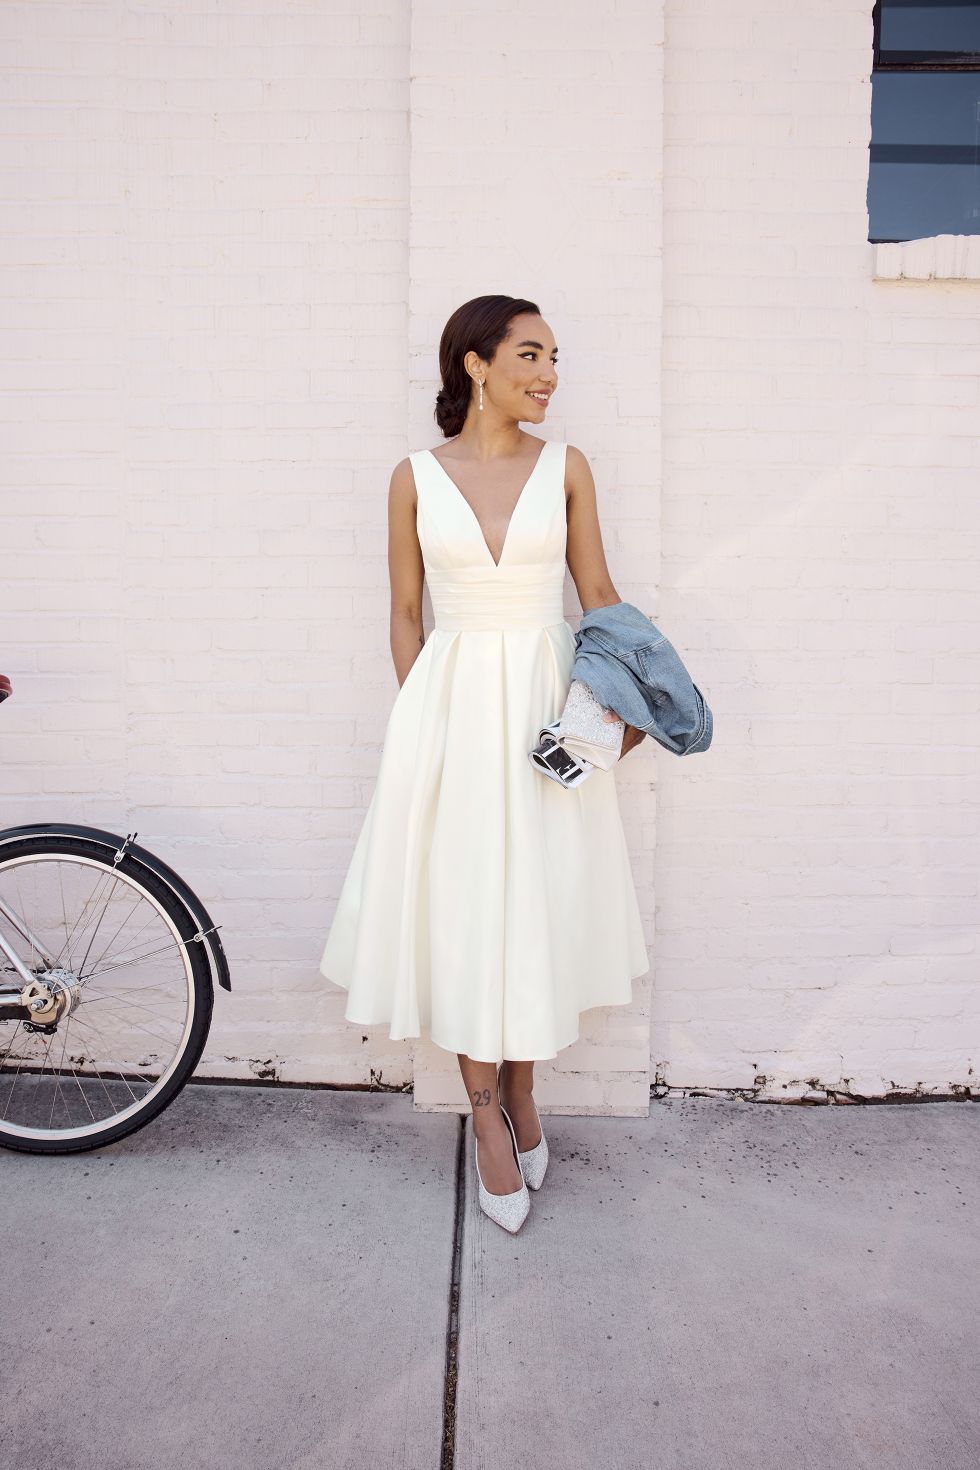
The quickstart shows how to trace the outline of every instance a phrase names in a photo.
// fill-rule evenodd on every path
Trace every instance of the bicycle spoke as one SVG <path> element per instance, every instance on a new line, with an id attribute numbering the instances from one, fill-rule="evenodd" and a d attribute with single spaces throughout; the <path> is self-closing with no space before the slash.
<path id="1" fill-rule="evenodd" d="M 20 1075 L 23 1064 L 22 1059 L 13 1075 L 15 1078 Z M 14 1083 L 11 1083 L 10 1096 L 12 1100 Z M 0 1075 L 4 1076 L 7 1075 L 5 1069 Z M 17 1022 L 17 1030 L 19 1030 L 21 1023 Z M 6 1107 L 4 1113 L 4 1118 L 6 1118 Z M 9 1053 L 9 1047 L 8 1049 L 8 1055 Z"/>
<path id="2" fill-rule="evenodd" d="M 64 1058 L 67 1047 L 69 1024 L 64 1027 L 64 1037 L 62 1048 L 61 1064 L 56 1079 L 52 1101 L 51 1111 L 49 1117 L 49 1129 L 53 1123 L 55 1103 L 61 1092 L 61 1085 L 60 1072 L 64 1065 Z M 94 1121 L 95 1116 L 88 1101 L 83 1092 L 82 1095 L 87 1107 L 89 1108 L 90 1115 Z M 74 1075 L 74 1068 L 72 1068 L 73 1076 Z"/>
<path id="3" fill-rule="evenodd" d="M 99 930 L 107 912 L 109 903 L 113 894 L 111 892 L 103 907 L 97 923 L 93 931 L 84 955 L 78 970 L 83 970 Z"/>
<path id="4" fill-rule="evenodd" d="M 20 886 L 20 874 L 19 870 L 15 870 L 15 879 L 18 892 L 19 906 L 19 914 L 24 915 L 26 911 Z M 33 958 L 35 953 L 33 939 L 33 928 L 31 931 L 32 936 L 30 940 L 32 962 L 29 968 L 34 969 Z"/>
<path id="5" fill-rule="evenodd" d="M 119 1079 L 122 1083 L 129 1091 L 135 1101 L 137 1095 L 133 1093 L 127 1078 L 119 1071 Z M 88 1028 L 97 1032 L 97 1028 L 75 1016 L 73 1019 L 76 1025 Z M 109 1096 L 104 1080 L 95 1063 L 93 1062 L 93 1066 L 102 1084 L 107 1096 Z M 153 1082 L 152 1074 L 150 1078 L 144 1078 L 147 1082 Z M 136 1071 L 139 1072 L 139 1068 L 135 1068 Z"/>
<path id="6" fill-rule="evenodd" d="M 89 920 L 89 914 L 101 900 L 101 895 L 107 888 L 111 889 L 105 903 L 110 903 L 115 885 L 115 873 L 99 873 L 92 891 L 84 902 L 80 914 L 69 931 L 67 916 L 65 920 L 66 934 L 65 941 L 56 958 L 56 964 L 60 965 L 62 958 L 67 951 L 69 958 L 68 968 L 73 968 L 70 959 L 72 942 L 78 933 L 83 932 Z M 58 863 L 59 871 L 62 864 Z"/>
<path id="7" fill-rule="evenodd" d="M 135 960 L 122 959 L 101 969 L 79 977 L 86 986 L 93 978 L 112 973 L 118 969 L 137 966 L 158 955 L 171 951 L 182 950 L 186 947 L 184 941 L 166 942 L 155 950 L 148 951 Z"/>
<path id="8" fill-rule="evenodd" d="M 101 963 L 124 926 L 144 901 L 141 897 L 137 899 L 129 913 L 123 920 L 98 959 L 93 962 L 93 970 Z M 150 913 L 146 921 L 133 937 L 131 942 L 135 942 L 154 920 L 157 916 L 149 905 L 145 905 L 150 909 Z"/>
<path id="9" fill-rule="evenodd" d="M 132 1029 L 139 1031 L 166 1045 L 173 1045 L 173 1039 L 169 1038 L 162 1034 L 153 1031 L 148 1027 L 137 1022 L 131 1022 Z M 73 1013 L 74 1018 L 78 1018 L 81 1010 L 87 1009 L 85 1004 L 78 1009 L 80 1010 Z M 96 1023 L 90 1022 L 88 1023 L 93 1025 Z"/>

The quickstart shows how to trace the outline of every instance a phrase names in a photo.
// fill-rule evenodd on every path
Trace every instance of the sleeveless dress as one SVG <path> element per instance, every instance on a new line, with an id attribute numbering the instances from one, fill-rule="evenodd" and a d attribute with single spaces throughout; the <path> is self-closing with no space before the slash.
<path id="1" fill-rule="evenodd" d="M 387 1024 L 393 1041 L 423 1035 L 445 1049 L 487 1062 L 551 1058 L 578 1038 L 581 1011 L 631 1002 L 631 980 L 648 972 L 649 965 L 613 773 L 598 769 L 578 787 L 567 790 L 540 774 L 527 758 L 542 725 L 558 718 L 567 696 L 575 650 L 574 633 L 562 614 L 566 543 L 565 443 L 545 440 L 512 515 L 499 563 L 495 563 L 474 511 L 438 459 L 427 449 L 410 454 L 417 492 L 416 523 L 435 624 L 398 692 L 388 719 L 376 782 L 352 855 L 321 960 L 320 973 L 348 991 L 344 1018 L 359 1025 Z"/>

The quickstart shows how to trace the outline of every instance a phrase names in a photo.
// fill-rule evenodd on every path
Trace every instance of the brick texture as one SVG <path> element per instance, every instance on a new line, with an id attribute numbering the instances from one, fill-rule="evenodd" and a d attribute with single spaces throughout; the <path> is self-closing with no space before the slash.
<path id="1" fill-rule="evenodd" d="M 745 1086 L 775 1098 L 835 1087 L 877 1096 L 896 1088 L 940 1092 L 976 1086 L 980 1009 L 977 985 L 980 611 L 975 582 L 980 536 L 977 285 L 875 281 L 866 207 L 872 52 L 871 8 L 859 3 L 777 5 L 669 0 L 666 33 L 664 441 L 662 620 L 709 691 L 717 722 L 714 747 L 694 765 L 662 759 L 656 856 L 657 950 L 652 1046 L 654 1066 L 671 1085 Z"/>

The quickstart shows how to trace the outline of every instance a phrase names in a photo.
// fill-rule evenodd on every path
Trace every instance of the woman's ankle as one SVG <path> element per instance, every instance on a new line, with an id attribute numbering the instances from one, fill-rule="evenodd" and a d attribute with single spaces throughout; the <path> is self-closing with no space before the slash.
<path id="1" fill-rule="evenodd" d="M 505 1060 L 502 1064 L 499 1079 L 500 1088 L 511 1099 L 519 1099 L 528 1098 L 532 1095 L 534 1082 L 533 1071 L 533 1064 L 510 1063 Z"/>
<path id="2" fill-rule="evenodd" d="M 506 1131 L 507 1126 L 499 1104 L 491 1103 L 475 1108 L 472 1112 L 472 1123 L 474 1135 L 478 1140 L 486 1136 L 496 1135 L 500 1129 Z"/>

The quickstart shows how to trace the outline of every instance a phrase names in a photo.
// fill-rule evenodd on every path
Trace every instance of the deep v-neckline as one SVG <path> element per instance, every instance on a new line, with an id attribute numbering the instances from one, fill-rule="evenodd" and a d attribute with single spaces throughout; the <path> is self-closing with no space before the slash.
<path id="1" fill-rule="evenodd" d="M 432 451 L 427 449 L 423 452 L 429 455 L 470 514 L 484 548 L 494 569 L 499 569 L 502 564 L 508 548 L 512 526 L 527 491 L 540 465 L 550 440 L 543 440 L 533 466 L 522 488 L 509 518 L 499 560 L 495 560 L 475 511 L 454 480 Z"/>

